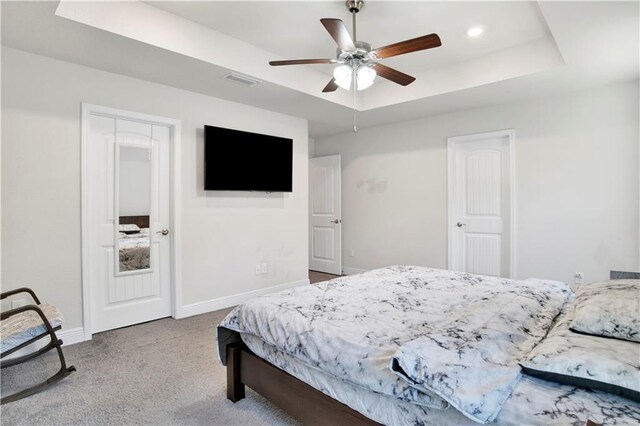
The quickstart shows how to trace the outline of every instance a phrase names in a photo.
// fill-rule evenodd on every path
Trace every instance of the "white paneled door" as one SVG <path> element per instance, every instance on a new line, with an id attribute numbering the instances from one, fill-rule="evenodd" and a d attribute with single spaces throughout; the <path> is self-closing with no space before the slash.
<path id="1" fill-rule="evenodd" d="M 449 269 L 484 275 L 508 277 L 513 276 L 512 229 L 512 147 L 513 131 L 501 131 L 496 132 L 449 138 L 448 142 L 449 216 Z"/>
<path id="2" fill-rule="evenodd" d="M 83 146 L 85 163 L 83 217 L 83 242 L 89 245 L 83 253 L 83 263 L 88 269 L 82 277 L 88 281 L 84 287 L 90 293 L 90 327 L 92 333 L 103 331 L 165 317 L 172 315 L 172 300 L 171 159 L 172 127 L 165 124 L 106 114 L 86 113 L 83 131 L 86 140 Z"/>
<path id="3" fill-rule="evenodd" d="M 310 211 L 310 253 L 309 266 L 311 270 L 340 275 L 342 273 L 341 234 L 342 227 L 341 210 L 341 161 L 339 155 L 322 157 L 309 159 L 309 179 L 310 187 L 309 191 Z"/>

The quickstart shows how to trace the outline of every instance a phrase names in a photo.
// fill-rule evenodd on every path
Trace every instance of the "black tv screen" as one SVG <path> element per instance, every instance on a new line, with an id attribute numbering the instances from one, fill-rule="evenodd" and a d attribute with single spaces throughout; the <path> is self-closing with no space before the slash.
<path id="1" fill-rule="evenodd" d="M 293 140 L 285 138 L 211 126 L 205 126 L 204 133 L 205 180 L 204 185 L 205 190 L 237 191 L 288 192 L 292 192 Z"/>

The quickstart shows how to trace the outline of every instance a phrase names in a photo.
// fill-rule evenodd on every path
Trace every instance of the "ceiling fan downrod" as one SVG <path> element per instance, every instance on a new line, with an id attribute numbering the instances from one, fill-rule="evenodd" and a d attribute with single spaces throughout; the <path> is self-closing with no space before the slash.
<path id="1" fill-rule="evenodd" d="M 357 41 L 356 32 L 356 14 L 363 8 L 364 4 L 364 0 L 348 0 L 345 2 L 347 9 L 351 12 L 352 16 L 353 40 L 355 42 Z"/>

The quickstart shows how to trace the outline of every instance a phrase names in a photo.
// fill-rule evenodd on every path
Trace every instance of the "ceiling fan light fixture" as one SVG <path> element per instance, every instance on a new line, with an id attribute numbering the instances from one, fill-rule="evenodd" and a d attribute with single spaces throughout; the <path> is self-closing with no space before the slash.
<path id="1" fill-rule="evenodd" d="M 346 90 L 350 90 L 353 70 L 349 65 L 344 64 L 339 66 L 334 69 L 333 74 L 336 84 L 340 87 Z"/>
<path id="2" fill-rule="evenodd" d="M 360 65 L 357 70 L 357 90 L 364 90 L 372 85 L 375 79 L 377 74 L 374 69 L 368 66 L 364 65 Z"/>

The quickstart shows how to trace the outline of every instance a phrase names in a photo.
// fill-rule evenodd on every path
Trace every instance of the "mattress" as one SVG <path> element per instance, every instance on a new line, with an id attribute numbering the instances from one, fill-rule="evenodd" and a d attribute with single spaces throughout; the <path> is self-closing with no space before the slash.
<path id="1" fill-rule="evenodd" d="M 606 425 L 637 425 L 640 421 L 640 405 L 624 398 L 603 392 L 588 390 L 524 376 L 518 383 L 493 424 L 500 425 L 567 425 L 584 426 L 587 419 Z M 478 425 L 452 407 L 445 409 L 429 408 L 372 391 L 337 378 L 318 369 L 308 366 L 255 336 L 241 333 L 242 340 L 253 353 L 291 375 L 369 418 L 377 422 L 388 425 L 420 425 L 424 424 L 453 425 Z"/>

